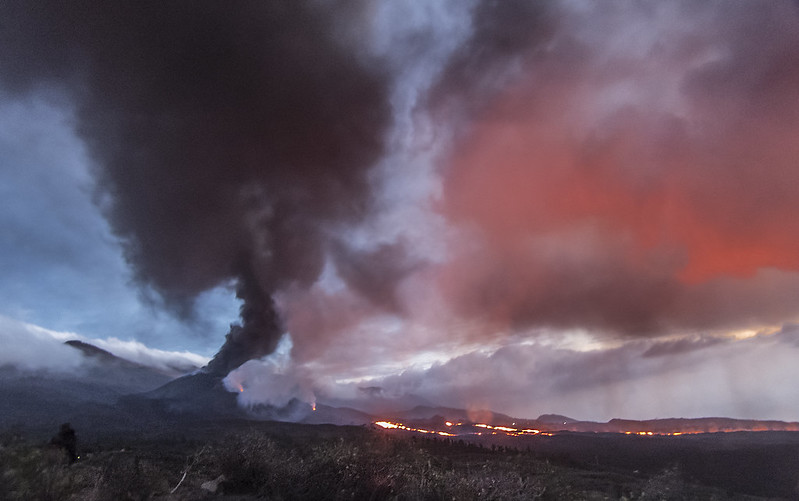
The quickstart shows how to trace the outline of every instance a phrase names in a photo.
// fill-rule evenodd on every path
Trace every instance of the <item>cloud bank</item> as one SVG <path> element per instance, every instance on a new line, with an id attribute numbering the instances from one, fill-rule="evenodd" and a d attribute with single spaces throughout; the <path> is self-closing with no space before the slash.
<path id="1" fill-rule="evenodd" d="M 137 341 L 113 338 L 101 339 L 88 338 L 72 332 L 60 332 L 23 322 L 0 315 L 0 339 L 6 347 L 0 357 L 0 366 L 12 366 L 22 370 L 33 371 L 41 370 L 59 373 L 80 372 L 80 368 L 88 360 L 80 351 L 66 344 L 65 341 L 74 340 L 82 341 L 107 351 L 120 358 L 176 376 L 192 371 L 208 363 L 209 358 L 187 351 L 170 351 L 151 348 Z"/>

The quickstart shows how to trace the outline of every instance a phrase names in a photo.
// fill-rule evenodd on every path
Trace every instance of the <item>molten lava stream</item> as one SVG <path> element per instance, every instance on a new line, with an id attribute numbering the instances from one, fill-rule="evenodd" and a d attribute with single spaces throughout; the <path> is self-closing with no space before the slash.
<path id="1" fill-rule="evenodd" d="M 473 431 L 474 428 L 486 430 L 492 435 L 503 434 L 510 436 L 553 436 L 556 432 L 550 432 L 529 428 L 521 429 L 505 426 L 477 423 L 465 425 L 461 422 L 455 423 L 447 420 L 444 424 L 450 431 L 431 430 L 411 427 L 402 423 L 386 421 L 376 421 L 374 425 L 387 429 L 396 429 L 426 434 L 435 434 L 443 436 L 449 436 L 484 435 L 482 431 Z M 679 431 L 653 431 L 645 430 L 626 431 L 622 430 L 614 431 L 604 431 L 608 433 L 615 433 L 647 437 L 652 436 L 675 436 L 705 433 L 710 431 L 697 429 L 693 430 L 683 429 Z M 719 432 L 723 430 L 714 430 L 711 432 Z M 461 429 L 468 426 L 467 431 Z M 595 433 L 598 431 L 584 431 Z M 746 430 L 750 431 L 761 431 L 759 430 Z"/>

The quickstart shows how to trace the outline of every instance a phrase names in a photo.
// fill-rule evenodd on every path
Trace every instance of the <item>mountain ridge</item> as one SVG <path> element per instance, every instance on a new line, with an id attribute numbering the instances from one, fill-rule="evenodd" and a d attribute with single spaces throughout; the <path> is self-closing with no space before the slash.
<path id="1" fill-rule="evenodd" d="M 382 420 L 401 423 L 420 429 L 442 429 L 454 425 L 461 426 L 464 432 L 477 431 L 476 425 L 482 424 L 511 429 L 525 429 L 547 432 L 655 434 L 708 433 L 731 431 L 799 431 L 799 423 L 774 420 L 741 419 L 724 417 L 672 418 L 641 420 L 615 418 L 606 422 L 584 421 L 558 414 L 542 414 L 536 419 L 518 418 L 489 410 L 464 409 L 424 404 L 384 412 L 368 410 L 369 398 L 363 400 L 365 409 L 358 408 L 358 400 L 343 406 L 331 405 L 322 400 L 314 406 L 296 399 L 281 407 L 258 404 L 247 407 L 239 406 L 237 393 L 228 391 L 221 377 L 200 370 L 175 378 L 167 376 L 155 368 L 125 359 L 83 341 L 72 340 L 64 343 L 81 352 L 85 360 L 80 369 L 70 373 L 22 370 L 11 367 L 0 367 L 0 399 L 6 404 L 0 407 L 0 427 L 19 426 L 51 427 L 66 421 L 93 427 L 112 426 L 128 427 L 147 426 L 162 422 L 177 424 L 183 419 L 217 420 L 234 418 L 255 421 L 283 421 L 310 424 L 367 425 Z M 410 404 L 420 399 L 408 398 L 401 403 Z M 390 399 L 381 399 L 380 406 L 391 403 Z"/>

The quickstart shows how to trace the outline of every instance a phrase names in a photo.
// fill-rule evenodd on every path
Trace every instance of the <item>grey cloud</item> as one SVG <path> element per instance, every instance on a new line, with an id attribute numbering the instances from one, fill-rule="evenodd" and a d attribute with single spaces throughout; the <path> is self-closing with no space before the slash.
<path id="1" fill-rule="evenodd" d="M 382 244 L 373 250 L 365 251 L 359 251 L 342 245 L 338 245 L 334 254 L 335 267 L 339 276 L 348 285 L 351 290 L 356 291 L 365 299 L 374 305 L 393 313 L 402 313 L 403 306 L 397 296 L 397 288 L 400 281 L 421 266 L 411 258 L 404 242 L 399 242 L 392 244 Z"/>
<path id="2" fill-rule="evenodd" d="M 649 347 L 642 355 L 644 357 L 654 357 L 678 355 L 693 351 L 705 349 L 726 341 L 725 338 L 704 336 L 690 337 L 666 341 L 656 342 Z"/>
<path id="3" fill-rule="evenodd" d="M 792 323 L 788 323 L 784 325 L 779 331 L 774 334 L 775 338 L 779 341 L 793 346 L 799 347 L 799 325 Z"/>
<path id="4" fill-rule="evenodd" d="M 794 419 L 797 390 L 790 380 L 797 372 L 789 362 L 796 354 L 793 349 L 786 350 L 777 343 L 765 343 L 757 339 L 729 340 L 704 349 L 684 352 L 678 357 L 654 357 L 641 355 L 659 343 L 648 341 L 632 341 L 618 348 L 585 352 L 552 348 L 536 344 L 509 345 L 491 354 L 473 352 L 424 370 L 410 370 L 400 375 L 374 380 L 370 383 L 382 387 L 384 395 L 400 398 L 411 395 L 445 406 L 472 409 L 489 409 L 522 418 L 531 418 L 544 413 L 557 413 L 580 419 L 602 421 L 621 416 L 647 420 L 656 417 L 723 415 L 752 418 Z"/>

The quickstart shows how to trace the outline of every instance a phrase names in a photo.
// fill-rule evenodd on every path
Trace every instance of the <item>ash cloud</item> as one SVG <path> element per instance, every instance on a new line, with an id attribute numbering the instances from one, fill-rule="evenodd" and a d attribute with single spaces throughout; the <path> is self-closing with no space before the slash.
<path id="1" fill-rule="evenodd" d="M 585 328 L 597 333 L 632 336 L 751 327 L 783 323 L 797 314 L 792 299 L 797 284 L 799 229 L 796 224 L 797 178 L 793 164 L 798 152 L 792 132 L 799 122 L 798 98 L 799 8 L 790 2 L 705 3 L 675 2 L 610 3 L 598 6 L 586 1 L 547 4 L 545 31 L 531 23 L 526 35 L 537 31 L 541 37 L 518 38 L 510 59 L 501 34 L 474 29 L 489 40 L 464 46 L 453 67 L 464 66 L 458 61 L 511 61 L 514 69 L 498 86 L 477 87 L 483 106 L 460 105 L 471 119 L 444 162 L 442 211 L 463 233 L 451 243 L 450 260 L 439 269 L 437 285 L 458 316 L 472 316 L 498 331 L 537 328 Z M 459 87 L 456 81 L 445 80 L 445 87 Z"/>
<path id="2" fill-rule="evenodd" d="M 374 305 L 386 311 L 394 313 L 403 313 L 403 306 L 397 295 L 397 288 L 402 279 L 411 274 L 413 270 L 424 266 L 416 259 L 412 259 L 404 243 L 381 244 L 373 251 L 360 251 L 339 245 L 335 257 L 336 269 L 340 278 L 345 282 L 350 290 L 357 292 L 360 296 Z"/>
<path id="3" fill-rule="evenodd" d="M 472 2 L 468 28 L 415 108 L 417 132 L 431 121 L 440 150 L 431 176 L 441 185 L 431 196 L 431 217 L 443 216 L 445 230 L 434 235 L 447 246 L 441 257 L 395 280 L 385 280 L 375 271 L 350 276 L 348 287 L 332 292 L 317 288 L 286 298 L 292 333 L 297 335 L 296 353 L 340 375 L 342 359 L 348 368 L 398 366 L 423 350 L 444 351 L 467 343 L 488 344 L 509 336 L 530 337 L 579 329 L 605 341 L 646 337 L 660 340 L 646 358 L 654 362 L 712 354 L 725 346 L 711 341 L 721 334 L 783 323 L 795 318 L 799 276 L 795 250 L 799 233 L 794 215 L 799 210 L 795 161 L 798 147 L 792 132 L 799 123 L 797 73 L 799 18 L 793 3 L 609 2 L 599 6 L 591 2 L 508 3 Z M 379 318 L 352 289 L 375 298 L 388 298 L 400 317 L 363 329 L 364 319 Z M 659 336 L 690 336 L 672 345 Z M 588 371 L 582 364 L 567 370 Z M 508 19 L 515 28 L 503 31 Z M 690 341 L 700 331 L 700 342 Z"/>
<path id="4" fill-rule="evenodd" d="M 437 82 L 431 89 L 430 102 L 435 106 L 448 105 L 455 108 L 465 108 L 475 113 L 495 93 L 503 90 L 522 66 L 532 58 L 535 52 L 543 47 L 554 34 L 557 24 L 555 2 L 529 2 L 522 0 L 499 1 L 491 0 L 479 0 L 470 7 L 470 34 L 451 55 Z"/>
<path id="5" fill-rule="evenodd" d="M 122 4 L 94 1 L 72 3 L 46 2 L 3 2 L 0 53 L 0 81 L 6 90 L 22 97 L 52 88 L 76 103 L 76 126 L 97 164 L 98 196 L 140 283 L 157 291 L 168 306 L 189 317 L 195 297 L 206 290 L 235 280 L 242 304 L 242 322 L 231 327 L 225 345 L 208 368 L 222 375 L 248 359 L 270 353 L 283 333 L 270 296 L 282 286 L 312 284 L 321 270 L 331 226 L 360 218 L 369 206 L 371 187 L 366 173 L 384 151 L 384 133 L 390 119 L 385 74 L 367 52 L 365 29 L 350 22 L 358 8 L 337 9 L 337 5 L 313 2 L 176 3 L 140 2 Z"/>

